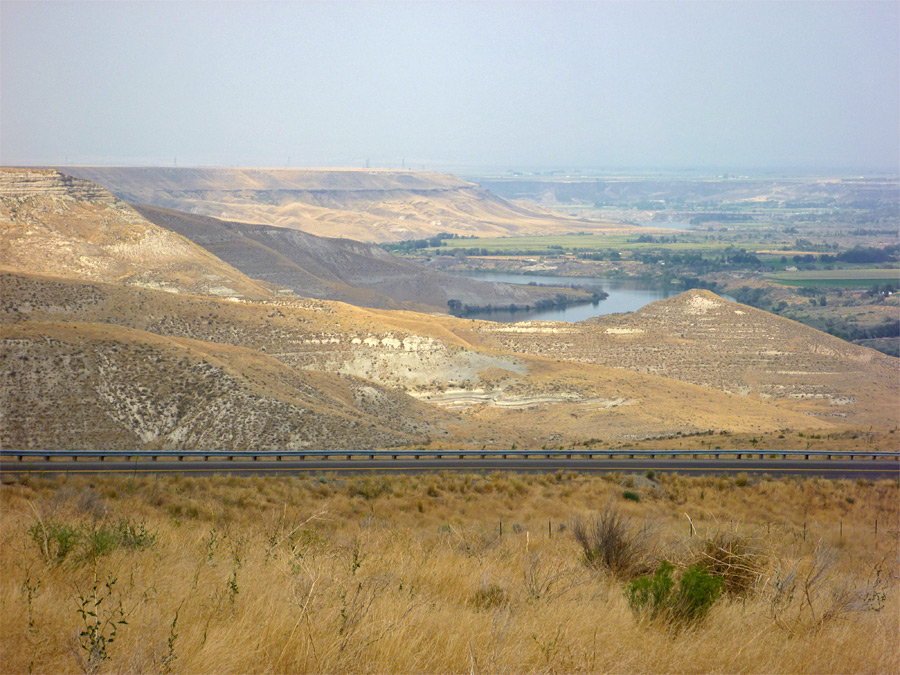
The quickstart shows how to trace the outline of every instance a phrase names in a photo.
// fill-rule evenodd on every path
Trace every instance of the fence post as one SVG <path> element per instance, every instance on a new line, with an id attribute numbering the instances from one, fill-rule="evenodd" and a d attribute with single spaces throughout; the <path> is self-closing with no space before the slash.
<path id="1" fill-rule="evenodd" d="M 500 519 L 499 524 L 499 535 L 502 539 L 502 519 Z"/>
<path id="2" fill-rule="evenodd" d="M 548 521 L 548 538 L 552 538 L 552 522 L 549 518 Z"/>

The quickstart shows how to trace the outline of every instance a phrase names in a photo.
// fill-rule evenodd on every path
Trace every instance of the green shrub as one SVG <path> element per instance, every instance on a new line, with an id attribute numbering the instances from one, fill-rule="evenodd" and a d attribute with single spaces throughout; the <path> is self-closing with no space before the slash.
<path id="1" fill-rule="evenodd" d="M 45 524 L 41 522 L 35 523 L 28 531 L 34 542 L 38 545 L 48 562 L 59 563 L 63 562 L 67 557 L 78 545 L 80 538 L 80 532 L 73 526 L 55 521 L 50 521 Z"/>
<path id="2" fill-rule="evenodd" d="M 634 611 L 651 619 L 655 619 L 662 613 L 668 611 L 671 592 L 674 582 L 671 576 L 671 572 L 674 568 L 670 563 L 663 561 L 652 576 L 642 576 L 631 581 L 626 587 L 626 593 L 629 605 Z"/>
<path id="3" fill-rule="evenodd" d="M 698 624 L 703 620 L 721 593 L 723 583 L 721 579 L 712 576 L 700 566 L 691 566 L 684 572 L 676 585 L 672 577 L 674 566 L 670 563 L 663 561 L 652 576 L 643 576 L 633 580 L 626 586 L 626 596 L 630 607 L 639 617 L 645 620 L 660 622 L 676 630 L 686 626 Z"/>
<path id="4" fill-rule="evenodd" d="M 82 538 L 82 557 L 88 560 L 94 560 L 110 553 L 119 547 L 119 541 L 114 529 L 106 526 L 102 526 L 95 529 L 85 532 Z"/>
<path id="5" fill-rule="evenodd" d="M 639 502 L 641 497 L 635 492 L 627 490 L 623 492 L 623 498 L 630 501 Z"/>
<path id="6" fill-rule="evenodd" d="M 133 549 L 142 549 L 152 547 L 156 541 L 156 535 L 148 531 L 143 522 L 136 523 L 125 517 L 114 523 L 103 523 L 90 528 L 86 525 L 76 526 L 56 521 L 38 522 L 32 525 L 28 530 L 30 537 L 38 545 L 47 561 L 57 565 L 73 555 L 78 563 L 87 560 L 95 560 L 120 548 Z"/>

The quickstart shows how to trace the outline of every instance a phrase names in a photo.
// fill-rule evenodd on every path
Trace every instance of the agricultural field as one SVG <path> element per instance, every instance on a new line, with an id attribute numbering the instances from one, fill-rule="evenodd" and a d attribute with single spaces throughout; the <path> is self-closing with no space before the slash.
<path id="1" fill-rule="evenodd" d="M 882 286 L 886 283 L 900 286 L 900 269 L 857 268 L 853 269 L 782 272 L 773 275 L 769 278 L 774 282 L 782 285 L 807 287 L 842 288 L 852 288 Z"/>
<path id="2" fill-rule="evenodd" d="M 750 476 L 690 478 L 658 474 L 592 476 L 561 471 L 553 474 L 426 474 L 410 476 L 186 477 L 179 475 L 32 477 L 0 486 L 0 584 L 2 672 L 173 673 L 316 672 L 718 672 L 825 673 L 896 672 L 900 669 L 897 482 L 776 479 Z"/>

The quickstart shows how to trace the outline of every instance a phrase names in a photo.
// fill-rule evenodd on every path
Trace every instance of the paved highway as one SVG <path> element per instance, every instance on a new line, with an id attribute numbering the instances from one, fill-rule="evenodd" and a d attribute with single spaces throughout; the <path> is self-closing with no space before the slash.
<path id="1" fill-rule="evenodd" d="M 20 474 L 56 474 L 117 473 L 121 474 L 186 473 L 201 475 L 221 473 L 255 475 L 305 475 L 332 472 L 349 474 L 360 473 L 416 473 L 446 471 L 476 472 L 481 471 L 552 472 L 559 470 L 586 472 L 603 472 L 614 471 L 642 473 L 649 470 L 690 475 L 747 473 L 752 474 L 819 476 L 834 478 L 900 479 L 900 460 L 846 460 L 712 459 L 574 459 L 558 458 L 545 459 L 497 458 L 475 459 L 392 459 L 324 460 L 316 459 L 271 461 L 221 460 L 199 461 L 140 460 L 74 461 L 57 457 L 53 460 L 29 459 L 24 461 L 6 460 L 0 462 L 0 475 L 9 476 Z"/>

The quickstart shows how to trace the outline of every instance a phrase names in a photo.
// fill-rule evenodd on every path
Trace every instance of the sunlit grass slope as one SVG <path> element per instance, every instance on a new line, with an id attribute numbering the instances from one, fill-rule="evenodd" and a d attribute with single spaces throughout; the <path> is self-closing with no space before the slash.
<path id="1" fill-rule="evenodd" d="M 2 672 L 207 673 L 290 672 L 392 672 L 405 673 L 588 672 L 885 673 L 898 671 L 898 483 L 649 476 L 592 477 L 561 473 L 545 475 L 441 475 L 284 478 L 80 477 L 53 480 L 33 478 L 0 489 L 0 644 Z M 605 512 L 619 515 L 625 543 L 638 548 L 647 570 L 667 558 L 679 573 L 697 562 L 731 579 L 703 621 L 681 626 L 634 612 L 624 594 L 632 572 L 586 564 L 585 553 L 572 535 L 572 526 Z"/>

